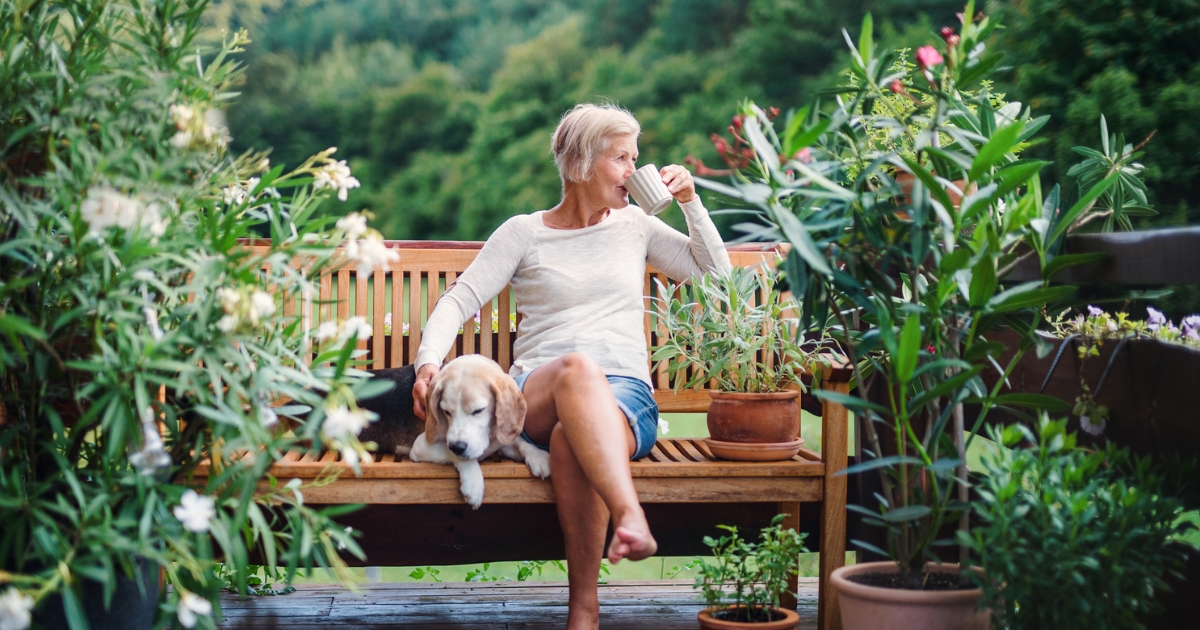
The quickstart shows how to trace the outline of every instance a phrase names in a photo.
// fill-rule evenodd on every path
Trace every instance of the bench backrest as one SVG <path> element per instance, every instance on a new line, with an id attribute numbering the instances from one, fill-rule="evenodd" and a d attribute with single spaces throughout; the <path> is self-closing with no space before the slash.
<path id="1" fill-rule="evenodd" d="M 421 339 L 422 328 L 439 297 L 473 261 L 482 247 L 482 242 L 408 241 L 388 241 L 387 246 L 400 252 L 400 260 L 367 276 L 350 267 L 320 277 L 319 292 L 309 313 L 298 299 L 283 304 L 285 314 L 307 317 L 313 331 L 321 322 L 359 316 L 371 323 L 373 334 L 369 340 L 359 342 L 359 348 L 367 350 L 368 368 L 379 369 L 407 365 L 415 358 Z M 491 357 L 507 371 L 512 361 L 512 347 L 516 337 L 517 309 L 508 287 L 479 312 L 474 326 L 469 322 L 460 333 L 447 359 L 464 354 L 476 353 Z M 710 398 L 704 390 L 673 392 L 664 369 L 654 373 L 656 396 L 662 412 L 697 412 L 707 410 Z M 740 266 L 773 265 L 782 246 L 774 244 L 744 244 L 728 246 L 732 264 Z M 658 343 L 656 325 L 650 312 L 651 304 L 646 298 L 645 329 L 648 349 Z M 666 284 L 666 275 L 648 266 L 644 284 L 646 297 L 658 293 L 654 278 Z"/>

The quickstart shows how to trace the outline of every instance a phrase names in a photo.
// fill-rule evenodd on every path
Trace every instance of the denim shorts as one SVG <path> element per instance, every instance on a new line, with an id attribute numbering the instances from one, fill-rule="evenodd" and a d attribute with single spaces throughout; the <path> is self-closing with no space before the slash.
<path id="1" fill-rule="evenodd" d="M 623 376 L 606 375 L 619 408 L 625 415 L 631 427 L 635 440 L 636 452 L 631 456 L 631 460 L 643 458 L 653 449 L 658 433 L 659 410 L 650 386 L 640 379 Z M 515 378 L 518 387 L 523 391 L 525 381 L 536 369 L 524 373 Z M 549 450 L 548 445 L 539 444 L 523 431 L 521 436 L 542 450 Z"/>

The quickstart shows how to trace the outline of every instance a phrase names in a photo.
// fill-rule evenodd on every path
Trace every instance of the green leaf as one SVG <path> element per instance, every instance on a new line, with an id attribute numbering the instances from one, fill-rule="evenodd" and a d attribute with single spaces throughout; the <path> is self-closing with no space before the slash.
<path id="1" fill-rule="evenodd" d="M 1061 217 L 1055 226 L 1048 241 L 1053 242 L 1065 233 L 1078 216 L 1119 179 L 1120 173 L 1114 173 L 1108 177 L 1092 186 L 1090 190 L 1074 204 L 1070 210 Z"/>
<path id="2" fill-rule="evenodd" d="M 911 378 L 919 357 L 919 349 L 921 338 L 921 328 L 919 315 L 911 315 L 907 319 L 901 332 L 896 356 L 893 362 L 899 383 L 907 383 Z"/>
<path id="3" fill-rule="evenodd" d="M 981 400 L 980 402 L 986 401 L 996 405 L 1012 405 L 1035 408 L 1057 413 L 1069 411 L 1071 404 L 1053 396 L 1034 393 L 1013 393 L 1000 395 Z"/>
<path id="4" fill-rule="evenodd" d="M 872 410 L 886 416 L 891 414 L 890 410 L 880 405 L 849 394 L 842 393 L 829 390 L 819 389 L 812 391 L 812 395 L 822 401 L 841 405 L 848 408 L 855 409 Z"/>
<path id="5" fill-rule="evenodd" d="M 1071 286 L 1043 287 L 1040 282 L 1034 281 L 1016 286 L 994 296 L 988 303 L 987 307 L 990 312 L 1001 313 L 1030 307 L 1041 306 L 1064 298 L 1074 293 L 1077 288 Z"/>
<path id="6" fill-rule="evenodd" d="M 1036 160 L 1035 161 L 1023 162 L 1007 166 L 996 173 L 995 179 L 1001 180 L 997 191 L 997 197 L 1002 197 L 1016 188 L 1025 184 L 1031 178 L 1037 175 L 1049 162 Z"/>
<path id="7" fill-rule="evenodd" d="M 1108 256 L 1102 253 L 1088 253 L 1086 254 L 1077 254 L 1061 255 L 1048 262 L 1042 272 L 1043 279 L 1048 281 L 1060 272 L 1069 267 L 1076 265 L 1102 261 Z"/>
<path id="8" fill-rule="evenodd" d="M 863 19 L 858 46 L 859 52 L 864 64 L 864 70 L 869 65 L 872 59 L 874 50 L 873 37 L 873 19 L 871 13 L 868 12 Z"/>
<path id="9" fill-rule="evenodd" d="M 934 198 L 941 204 L 946 212 L 949 212 L 955 207 L 947 193 L 936 181 L 934 176 L 912 158 L 908 156 L 903 156 L 904 161 L 909 168 L 912 174 L 924 184 Z"/>
<path id="10" fill-rule="evenodd" d="M 925 505 L 909 505 L 885 512 L 880 516 L 884 521 L 896 523 L 914 521 L 928 516 L 932 511 L 930 507 Z"/>
<path id="11" fill-rule="evenodd" d="M 985 306 L 994 295 L 998 283 L 996 273 L 994 261 L 991 256 L 984 255 L 975 266 L 972 271 L 972 276 L 970 286 L 970 306 L 977 308 Z"/>
<path id="12" fill-rule="evenodd" d="M 786 155 L 790 158 L 794 157 L 797 152 L 804 148 L 812 145 L 831 125 L 831 118 L 825 118 L 820 120 L 815 124 L 801 133 L 793 133 L 790 126 L 784 140 Z M 800 119 L 798 114 L 793 120 Z"/>
<path id="13" fill-rule="evenodd" d="M 861 463 L 850 466 L 835 474 L 842 475 L 856 474 L 881 468 L 890 467 L 900 464 L 921 465 L 925 462 L 921 460 L 910 456 L 889 456 L 885 457 L 869 459 Z"/>
<path id="14" fill-rule="evenodd" d="M 1024 121 L 1018 120 L 997 130 L 981 149 L 973 162 L 972 167 L 968 175 L 969 180 L 974 181 L 978 180 L 983 173 L 1003 160 L 1006 154 L 1010 153 L 1017 142 L 1017 138 L 1024 126 Z"/>

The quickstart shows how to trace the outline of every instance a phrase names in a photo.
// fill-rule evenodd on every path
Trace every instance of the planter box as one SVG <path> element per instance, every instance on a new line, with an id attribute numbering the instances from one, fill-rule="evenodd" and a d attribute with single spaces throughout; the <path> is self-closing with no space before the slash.
<path id="1" fill-rule="evenodd" d="M 1102 435 L 1093 436 L 1080 430 L 1078 417 L 1072 416 L 1069 425 L 1078 432 L 1081 443 L 1096 443 L 1107 439 L 1140 453 L 1158 456 L 1173 453 L 1189 456 L 1200 453 L 1200 350 L 1186 346 L 1149 339 L 1131 339 L 1126 341 L 1108 340 L 1099 347 L 1100 355 L 1088 357 L 1082 362 L 1083 376 L 1099 404 L 1107 405 L 1110 413 L 1108 424 Z M 1026 353 L 1009 377 L 1010 386 L 1002 392 L 1038 393 L 1046 381 L 1044 393 L 1073 403 L 1080 392 L 1080 362 L 1076 341 L 1070 341 L 1052 373 L 1051 368 L 1064 340 L 1046 336 L 1055 348 L 1045 357 L 1039 359 L 1032 350 Z M 1015 349 L 1018 337 L 1009 331 L 994 336 L 1011 348 L 999 362 L 1005 366 Z M 1016 417 L 997 409 L 989 413 L 989 423 L 1017 421 Z M 984 380 L 991 387 L 999 376 L 994 368 L 984 372 Z M 1101 388 L 1097 389 L 1106 368 L 1108 373 Z"/>

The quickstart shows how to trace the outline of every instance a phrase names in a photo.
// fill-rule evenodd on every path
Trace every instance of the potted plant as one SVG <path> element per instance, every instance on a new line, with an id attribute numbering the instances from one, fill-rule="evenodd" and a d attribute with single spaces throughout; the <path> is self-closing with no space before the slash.
<path id="1" fill-rule="evenodd" d="M 896 52 L 875 50 L 869 14 L 851 54 L 851 79 L 836 107 L 827 113 L 813 106 L 789 116 L 779 132 L 768 114 L 750 102 L 742 107 L 742 133 L 755 154 L 746 167 L 736 170 L 731 185 L 703 180 L 699 183 L 758 211 L 765 226 L 755 230 L 791 243 L 792 249 L 782 267 L 799 302 L 800 324 L 834 318 L 830 331 L 856 371 L 853 395 L 815 390 L 816 397 L 852 408 L 860 422 L 867 457 L 843 473 L 878 475 L 877 505 L 851 507 L 884 533 L 878 543 L 855 541 L 860 547 L 892 560 L 838 569 L 831 578 L 842 599 L 842 619 L 848 630 L 876 627 L 882 617 L 892 628 L 984 628 L 989 616 L 976 610 L 982 594 L 959 566 L 942 564 L 935 550 L 954 541 L 952 526 L 967 527 L 966 447 L 991 410 L 1002 406 L 1066 411 L 1064 401 L 1031 393 L 1001 395 L 998 385 L 987 389 L 979 374 L 1010 349 L 985 336 L 1005 325 L 1016 338 L 999 371 L 1006 375 L 1028 349 L 1045 350 L 1034 332 L 1045 308 L 1067 306 L 1075 288 L 1046 282 L 1055 272 L 1085 259 L 1058 255 L 1062 237 L 1120 175 L 1114 173 L 1091 186 L 1071 205 L 1061 205 L 1057 187 L 1044 196 L 1038 174 L 1045 162 L 1015 158 L 1043 122 L 1018 105 L 997 111 L 985 80 L 1000 58 L 982 43 L 997 26 L 968 2 L 960 29 L 944 28 L 940 45 L 918 48 L 915 67 L 895 63 Z M 1043 278 L 1021 283 L 1006 281 L 1025 244 L 1037 257 Z M 881 128 L 908 138 L 896 148 L 874 146 L 869 137 Z M 910 95 L 913 109 L 897 113 L 876 104 L 896 93 Z M 906 171 L 917 180 L 910 195 L 903 194 L 892 175 Z M 951 187 L 966 193 L 959 201 L 950 194 Z M 950 589 L 951 598 L 932 589 Z M 886 612 L 869 613 L 876 604 Z"/>
<path id="2" fill-rule="evenodd" d="M 706 442 L 715 455 L 728 459 L 761 461 L 788 459 L 797 453 L 801 445 L 798 399 L 803 386 L 799 377 L 808 371 L 815 358 L 816 344 L 807 344 L 796 313 L 779 288 L 779 273 L 775 266 L 737 267 L 724 274 L 699 276 L 686 285 L 658 284 L 655 313 L 664 343 L 654 348 L 651 359 L 668 371 L 676 390 L 713 383 L 707 420 L 710 436 Z"/>
<path id="3" fill-rule="evenodd" d="M 799 617 L 795 611 L 780 607 L 780 597 L 787 587 L 789 577 L 798 571 L 798 555 L 804 552 L 803 541 L 805 535 L 781 525 L 786 515 L 777 515 L 771 525 L 761 529 L 758 542 L 751 542 L 741 537 L 736 526 L 719 525 L 729 533 L 718 538 L 704 537 L 704 543 L 713 550 L 714 562 L 700 564 L 695 587 L 701 591 L 707 607 L 697 614 L 701 629 L 720 630 L 753 629 L 758 630 L 791 630 L 799 623 Z"/>
<path id="4" fill-rule="evenodd" d="M 1195 525 L 1181 520 L 1184 505 L 1173 495 L 1178 489 L 1144 460 L 1110 444 L 1098 451 L 1081 448 L 1063 420 L 1051 421 L 1043 415 L 1034 430 L 1017 423 L 1001 430 L 992 426 L 991 437 L 1001 448 L 990 449 L 983 458 L 983 470 L 977 482 L 978 499 L 971 504 L 978 524 L 959 538 L 972 550 L 971 563 L 985 569 L 988 578 L 978 580 L 999 627 L 1011 630 L 1055 629 L 1140 628 L 1140 620 L 1160 606 L 1153 594 L 1164 589 L 1167 576 L 1182 569 L 1185 548 L 1172 542 Z M 1180 481 L 1195 485 L 1195 466 L 1180 475 Z"/>
<path id="5" fill-rule="evenodd" d="M 345 242 L 362 272 L 394 258 L 363 217 L 315 218 L 319 201 L 357 185 L 345 164 L 324 151 L 286 172 L 258 151 L 232 157 L 220 109 L 240 73 L 231 56 L 246 43 L 245 33 L 229 34 L 214 46 L 200 41 L 199 19 L 205 0 L 150 4 L 133 2 L 2 4 L 0 137 L 0 328 L 0 627 L 21 629 L 29 626 L 150 628 L 151 623 L 211 627 L 226 578 L 244 592 L 253 555 L 292 574 L 299 569 L 325 565 L 347 579 L 339 549 L 362 556 L 351 534 L 331 520 L 336 513 L 305 506 L 300 481 L 279 482 L 265 473 L 286 452 L 308 442 L 342 450 L 349 460 L 366 454 L 355 433 L 370 419 L 356 407 L 356 396 L 379 391 L 352 367 L 359 327 L 348 327 L 321 344 L 288 304 L 311 306 L 319 272 L 344 263 L 336 248 Z M 258 234 L 272 237 L 262 248 L 242 248 L 238 239 Z M 203 461 L 213 472 L 202 483 L 189 473 Z M 281 431 L 281 418 L 291 418 L 293 431 Z M 272 407 L 281 397 L 294 401 L 286 407 Z M 158 590 L 163 573 L 173 588 Z M 219 573 L 219 559 L 233 574 Z"/>

